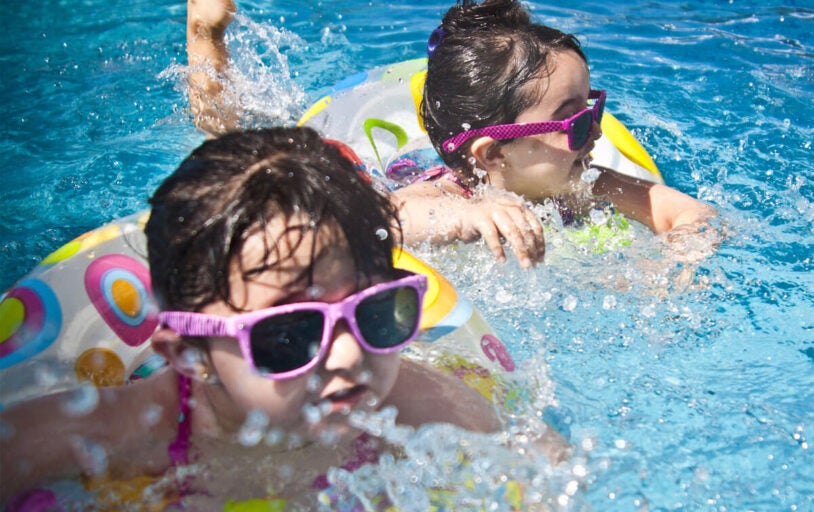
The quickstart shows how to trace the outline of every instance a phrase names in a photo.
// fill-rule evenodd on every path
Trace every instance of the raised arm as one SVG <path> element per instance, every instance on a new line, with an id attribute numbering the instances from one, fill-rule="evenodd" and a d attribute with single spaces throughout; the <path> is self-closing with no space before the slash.
<path id="1" fill-rule="evenodd" d="M 446 180 L 439 180 L 414 183 L 398 190 L 393 193 L 393 201 L 399 209 L 405 244 L 410 245 L 426 241 L 433 244 L 443 244 L 457 241 L 470 242 L 482 237 L 487 245 L 498 260 L 502 261 L 506 258 L 501 239 L 507 241 L 523 268 L 527 268 L 542 261 L 545 253 L 545 241 L 541 223 L 518 197 L 501 191 L 495 191 L 473 198 L 464 198 L 456 184 Z"/>
<path id="2" fill-rule="evenodd" d="M 228 55 L 224 39 L 224 34 L 236 11 L 236 6 L 232 0 L 187 0 L 187 52 L 190 69 L 189 82 L 189 99 L 196 126 L 212 137 L 238 127 L 238 112 L 223 86 L 221 78 L 227 67 Z"/>

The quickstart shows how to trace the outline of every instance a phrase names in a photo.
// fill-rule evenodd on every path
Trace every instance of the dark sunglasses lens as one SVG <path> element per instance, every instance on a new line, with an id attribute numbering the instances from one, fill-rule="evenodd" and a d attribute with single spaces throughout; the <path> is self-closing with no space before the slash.
<path id="1" fill-rule="evenodd" d="M 571 134 L 571 149 L 576 150 L 581 149 L 587 142 L 590 136 L 593 120 L 593 116 L 590 110 L 586 110 L 570 124 Z"/>
<path id="2" fill-rule="evenodd" d="M 250 349 L 256 368 L 262 373 L 281 373 L 291 371 L 303 367 L 317 356 L 324 329 L 325 319 L 322 313 L 314 311 L 300 311 L 292 313 L 278 315 L 262 320 L 253 326 L 250 333 Z"/>
<path id="3" fill-rule="evenodd" d="M 365 299 L 357 305 L 355 316 L 360 332 L 367 343 L 373 347 L 384 349 L 394 347 L 405 342 L 414 331 L 419 321 L 421 307 L 417 291 L 411 287 L 400 287 L 381 292 Z"/>

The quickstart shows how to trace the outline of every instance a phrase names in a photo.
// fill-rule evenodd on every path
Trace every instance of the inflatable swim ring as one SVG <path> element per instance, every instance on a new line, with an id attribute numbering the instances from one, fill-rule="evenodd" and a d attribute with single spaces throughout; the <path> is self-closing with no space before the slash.
<path id="1" fill-rule="evenodd" d="M 395 189 L 414 178 L 403 178 L 424 169 L 443 164 L 424 131 L 419 109 L 426 73 L 427 59 L 421 58 L 374 68 L 351 76 L 337 83 L 300 118 L 298 125 L 308 125 L 318 130 L 325 136 L 349 144 L 362 159 L 362 167 L 369 173 L 382 179 L 387 186 Z M 606 110 L 601 125 L 603 134 L 596 142 L 592 155 L 594 163 L 632 177 L 659 183 L 664 183 L 662 175 L 648 153 L 622 123 Z M 606 213 L 604 222 L 599 222 L 597 217 L 570 225 L 563 234 L 577 252 L 598 254 L 628 246 L 636 237 L 636 231 L 622 215 L 610 208 Z M 545 224 L 547 239 L 552 238 L 561 226 L 554 222 Z"/>
<path id="2" fill-rule="evenodd" d="M 143 231 L 149 212 L 143 211 L 91 231 L 66 244 L 43 260 L 36 268 L 0 297 L 0 409 L 11 403 L 77 386 L 81 382 L 90 382 L 97 386 L 115 386 L 148 376 L 165 362 L 151 350 L 149 340 L 157 325 L 157 312 L 152 298 L 145 237 Z M 480 373 L 508 372 L 514 369 L 514 363 L 505 348 L 469 300 L 463 296 L 439 273 L 406 251 L 399 251 L 394 255 L 396 266 L 428 275 L 429 287 L 423 308 L 421 343 L 414 349 L 437 362 L 454 353 L 457 359 L 449 371 L 460 373 L 475 368 Z M 475 384 L 488 397 L 490 392 L 484 381 Z"/>
<path id="3" fill-rule="evenodd" d="M 375 68 L 355 74 L 339 82 L 308 109 L 297 125 L 308 125 L 320 131 L 324 136 L 339 140 L 351 146 L 362 159 L 370 173 L 384 177 L 384 170 L 407 150 L 429 149 L 431 154 L 435 153 L 423 128 L 418 108 L 421 100 L 428 59 L 421 58 Z M 603 135 L 597 141 L 592 155 L 594 163 L 627 175 L 663 184 L 661 173 L 648 153 L 620 121 L 606 110 L 601 124 Z"/>

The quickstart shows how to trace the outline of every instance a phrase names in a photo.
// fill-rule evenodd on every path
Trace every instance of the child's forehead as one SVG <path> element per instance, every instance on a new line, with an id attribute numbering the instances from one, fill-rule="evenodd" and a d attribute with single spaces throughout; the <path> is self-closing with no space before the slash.
<path id="1" fill-rule="evenodd" d="M 321 252 L 328 246 L 348 251 L 344 235 L 336 223 L 329 221 L 317 224 L 311 217 L 303 213 L 295 213 L 289 217 L 278 215 L 269 220 L 264 227 L 258 226 L 247 235 L 239 256 L 241 265 L 245 269 L 264 267 L 284 268 L 294 272 L 297 268 L 307 269 L 312 266 Z"/>
<path id="2" fill-rule="evenodd" d="M 318 281 L 322 279 L 324 274 L 353 273 L 352 264 L 353 259 L 344 235 L 335 222 L 326 222 L 316 225 L 305 214 L 296 214 L 288 219 L 278 216 L 273 219 L 263 229 L 257 228 L 246 238 L 241 252 L 231 266 L 230 287 L 233 292 L 245 287 L 247 280 L 260 285 L 281 288 L 308 286 L 310 280 Z"/>
<path id="3" fill-rule="evenodd" d="M 554 103 L 562 103 L 571 99 L 578 98 L 585 99 L 590 89 L 590 76 L 588 68 L 584 61 L 573 50 L 566 50 L 552 53 L 544 69 L 538 73 L 538 78 L 524 85 L 531 97 L 536 99 L 535 106 L 542 104 L 555 109 Z"/>

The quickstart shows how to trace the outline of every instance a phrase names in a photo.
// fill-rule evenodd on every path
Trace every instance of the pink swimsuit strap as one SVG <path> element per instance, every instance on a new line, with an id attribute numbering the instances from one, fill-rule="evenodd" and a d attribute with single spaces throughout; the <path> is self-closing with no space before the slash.
<path id="1" fill-rule="evenodd" d="M 415 182 L 426 181 L 433 181 L 442 178 L 444 178 L 452 182 L 462 190 L 465 198 L 471 198 L 473 194 L 471 188 L 461 181 L 451 169 L 445 166 L 440 165 L 429 168 L 419 175 Z"/>
<path id="2" fill-rule="evenodd" d="M 185 465 L 188 464 L 188 453 L 190 444 L 191 428 L 191 412 L 190 401 L 191 391 L 190 386 L 191 382 L 190 378 L 178 373 L 178 388 L 180 407 L 180 411 L 178 421 L 178 431 L 176 439 L 170 443 L 168 450 L 173 466 Z"/>
<path id="3" fill-rule="evenodd" d="M 352 472 L 364 465 L 378 462 L 379 458 L 379 449 L 375 438 L 370 437 L 367 433 L 362 433 L 359 437 L 354 440 L 352 444 L 353 450 L 353 455 L 351 459 L 341 466 L 342 469 Z M 317 477 L 312 484 L 313 489 L 323 490 L 331 486 L 326 474 Z"/>

